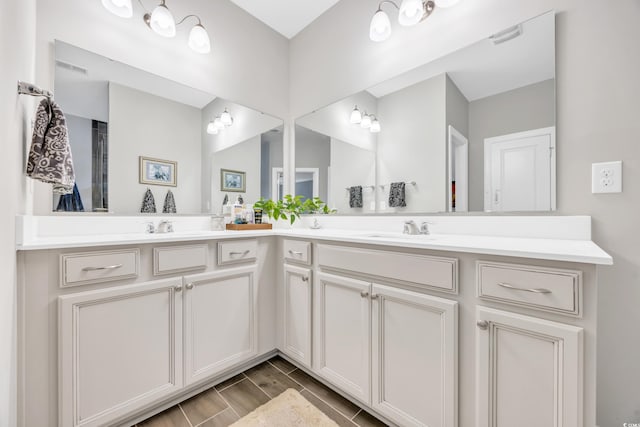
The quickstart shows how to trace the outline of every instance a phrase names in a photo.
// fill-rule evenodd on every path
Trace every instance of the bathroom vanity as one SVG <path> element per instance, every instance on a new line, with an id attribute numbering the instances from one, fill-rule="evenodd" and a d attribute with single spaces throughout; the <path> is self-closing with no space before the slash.
<path id="1" fill-rule="evenodd" d="M 481 426 L 500 425 L 581 427 L 595 425 L 595 376 L 597 264 L 612 264 L 611 258 L 589 240 L 589 217 L 432 217 L 434 235 L 403 236 L 398 217 L 360 219 L 360 227 L 354 227 L 347 218 L 320 218 L 323 229 L 294 228 L 252 232 L 185 231 L 189 218 L 180 219 L 173 234 L 147 235 L 141 233 L 81 234 L 92 218 L 70 221 L 65 217 L 24 218 L 24 234 L 19 249 L 19 350 L 20 425 L 92 426 L 133 424 L 278 353 L 391 424 L 406 426 Z M 101 218 L 104 230 L 142 227 L 141 217 Z M 451 230 L 479 229 L 494 235 L 452 234 Z M 77 235 L 57 236 L 63 227 L 75 228 Z"/>

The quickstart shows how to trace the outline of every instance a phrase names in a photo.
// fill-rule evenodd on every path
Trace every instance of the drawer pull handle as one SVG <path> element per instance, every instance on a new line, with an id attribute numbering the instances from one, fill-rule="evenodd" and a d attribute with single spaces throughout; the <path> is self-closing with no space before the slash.
<path id="1" fill-rule="evenodd" d="M 369 293 L 365 291 L 361 291 L 360 295 L 361 295 L 362 298 L 367 298 L 369 295 Z"/>
<path id="2" fill-rule="evenodd" d="M 179 286 L 175 286 L 174 290 L 176 291 L 174 292 L 181 292 L 182 290 L 182 286 L 178 285 Z"/>
<path id="3" fill-rule="evenodd" d="M 123 264 L 117 264 L 113 265 L 100 267 L 85 267 L 81 270 L 84 271 L 92 271 L 109 270 L 113 270 L 119 268 L 123 266 Z"/>
<path id="4" fill-rule="evenodd" d="M 302 276 L 302 280 L 303 282 L 307 282 L 309 281 L 309 277 L 307 276 Z"/>
<path id="5" fill-rule="evenodd" d="M 188 283 L 186 286 L 186 287 L 188 290 L 192 290 L 194 288 L 194 284 L 192 283 Z"/>
<path id="6" fill-rule="evenodd" d="M 482 330 L 487 330 L 489 325 L 488 321 L 482 320 L 477 322 L 477 326 Z"/>
<path id="7" fill-rule="evenodd" d="M 303 252 L 290 250 L 288 252 L 293 256 L 302 256 L 303 254 Z"/>
<path id="8" fill-rule="evenodd" d="M 235 251 L 229 252 L 229 255 L 233 257 L 234 256 L 238 256 L 243 257 L 249 254 L 250 250 L 246 250 L 242 252 L 239 252 Z"/>
<path id="9" fill-rule="evenodd" d="M 552 291 L 548 289 L 542 288 L 523 288 L 517 287 L 507 283 L 501 282 L 498 285 L 505 288 L 513 290 L 520 291 L 535 293 L 542 294 L 548 294 L 552 293 Z"/>

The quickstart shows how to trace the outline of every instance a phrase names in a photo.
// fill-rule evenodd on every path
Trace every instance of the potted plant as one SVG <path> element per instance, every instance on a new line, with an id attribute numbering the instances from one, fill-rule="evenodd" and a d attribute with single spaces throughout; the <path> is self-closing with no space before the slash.
<path id="1" fill-rule="evenodd" d="M 254 208 L 262 209 L 263 215 L 273 220 L 283 220 L 288 222 L 292 225 L 303 214 L 319 213 L 328 214 L 334 212 L 320 198 L 316 197 L 302 201 L 303 195 L 293 196 L 289 194 L 284 196 L 282 200 L 275 201 L 270 199 L 260 199 L 254 204 Z"/>

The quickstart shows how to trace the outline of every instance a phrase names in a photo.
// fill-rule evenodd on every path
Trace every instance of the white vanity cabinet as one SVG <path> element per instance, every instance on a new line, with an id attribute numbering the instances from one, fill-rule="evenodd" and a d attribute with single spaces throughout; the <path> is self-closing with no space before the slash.
<path id="1" fill-rule="evenodd" d="M 176 278 L 64 295 L 59 298 L 59 344 L 60 426 L 95 426 L 104 425 L 136 408 L 165 397 L 182 387 L 182 344 L 183 340 L 182 305 L 182 279 Z"/>
<path id="2" fill-rule="evenodd" d="M 281 350 L 292 359 L 306 367 L 311 369 L 312 355 L 312 273 L 311 269 L 284 264 L 284 294 L 282 312 L 284 326 L 282 333 L 283 344 Z"/>

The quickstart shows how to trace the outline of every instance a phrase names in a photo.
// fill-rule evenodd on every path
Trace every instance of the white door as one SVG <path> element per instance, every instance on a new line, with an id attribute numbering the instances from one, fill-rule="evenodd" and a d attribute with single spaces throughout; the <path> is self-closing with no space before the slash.
<path id="1" fill-rule="evenodd" d="M 374 283 L 372 289 L 373 330 L 372 363 L 373 368 L 372 407 L 393 421 L 403 426 L 457 427 L 457 315 L 458 302 L 381 285 Z"/>
<path id="2" fill-rule="evenodd" d="M 451 125 L 448 125 L 448 177 L 448 211 L 464 212 L 468 212 L 468 194 L 469 190 L 468 181 L 468 139 Z"/>
<path id="3" fill-rule="evenodd" d="M 111 421 L 138 408 L 158 400 L 180 389 L 183 385 L 182 370 L 182 283 L 180 278 L 175 278 L 86 292 L 81 292 L 59 297 L 60 417 L 62 426 L 95 426 L 110 425 Z"/>
<path id="4" fill-rule="evenodd" d="M 184 353 L 186 384 L 190 384 L 218 373 L 229 367 L 249 359 L 257 354 L 257 310 L 255 282 L 255 267 L 244 267 L 193 275 L 184 277 L 185 348 Z"/>
<path id="5" fill-rule="evenodd" d="M 477 427 L 540 427 L 544 426 L 563 427 L 582 427 L 583 342 L 583 329 L 577 327 L 478 306 L 477 311 L 476 354 L 477 398 Z"/>
<path id="6" fill-rule="evenodd" d="M 546 211 L 555 209 L 555 128 L 551 127 L 485 139 L 484 183 L 485 199 L 484 207 L 486 211 Z"/>
<path id="7" fill-rule="evenodd" d="M 284 305 L 283 316 L 284 320 L 283 337 L 283 352 L 306 367 L 311 368 L 312 303 L 311 269 L 285 265 L 284 270 Z"/>
<path id="8" fill-rule="evenodd" d="M 370 283 L 362 281 L 319 272 L 316 290 L 317 294 L 315 308 L 318 330 L 314 337 L 314 344 L 318 353 L 316 368 L 317 373 L 340 388 L 365 402 L 370 402 L 370 302 L 369 297 Z"/>

